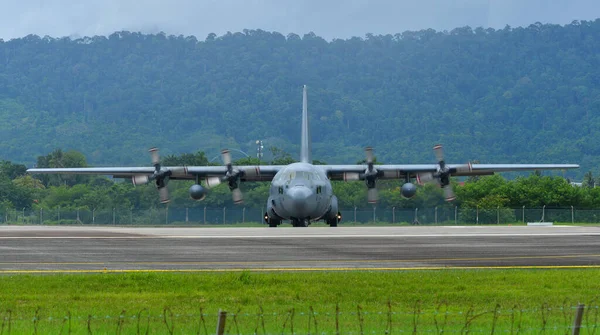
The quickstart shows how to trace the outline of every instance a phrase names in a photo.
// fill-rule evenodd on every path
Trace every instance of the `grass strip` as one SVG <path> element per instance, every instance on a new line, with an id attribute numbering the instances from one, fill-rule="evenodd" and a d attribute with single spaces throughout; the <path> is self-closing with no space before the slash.
<path id="1" fill-rule="evenodd" d="M 584 322 L 591 330 L 597 324 L 600 269 L 520 270 L 449 270 L 368 272 L 370 271 L 278 273 L 269 272 L 195 273 L 133 273 L 26 275 L 7 275 L 0 277 L 0 316 L 2 332 L 11 327 L 12 333 L 116 333 L 145 333 L 145 328 L 151 333 L 214 333 L 219 309 L 229 312 L 227 327 L 229 333 L 355 333 L 381 333 L 392 330 L 427 332 L 432 331 L 458 332 L 495 329 L 505 331 L 564 333 L 572 323 L 574 308 L 580 301 L 587 304 Z"/>

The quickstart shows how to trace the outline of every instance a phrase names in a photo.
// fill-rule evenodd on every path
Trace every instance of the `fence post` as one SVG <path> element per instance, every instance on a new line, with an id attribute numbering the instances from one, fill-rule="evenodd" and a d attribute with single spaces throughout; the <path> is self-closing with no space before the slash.
<path id="1" fill-rule="evenodd" d="M 415 208 L 415 214 L 413 222 L 413 224 L 418 224 L 419 220 L 418 222 L 418 208 Z"/>
<path id="2" fill-rule="evenodd" d="M 80 220 L 79 208 L 77 208 L 77 219 L 76 219 L 79 224 Z"/>
<path id="3" fill-rule="evenodd" d="M 395 207 L 393 207 L 392 210 L 392 223 L 395 223 L 396 219 L 395 221 Z"/>
<path id="4" fill-rule="evenodd" d="M 216 333 L 216 335 L 223 335 L 225 330 L 226 317 L 227 313 L 226 311 L 219 310 L 217 326 Z"/>
<path id="5" fill-rule="evenodd" d="M 574 208 L 571 204 L 571 214 L 572 224 L 574 224 Z"/>
<path id="6" fill-rule="evenodd" d="M 226 222 L 226 207 L 223 207 L 223 219 L 222 223 L 225 224 Z"/>
<path id="7" fill-rule="evenodd" d="M 114 206 L 112 210 L 113 218 L 113 225 L 117 224 L 116 223 L 116 215 Z"/>
<path id="8" fill-rule="evenodd" d="M 499 207 L 500 206 L 497 206 L 497 222 L 498 226 L 500 222 Z"/>
<path id="9" fill-rule="evenodd" d="M 376 206 L 373 206 L 373 223 L 377 222 L 376 221 Z"/>
<path id="10" fill-rule="evenodd" d="M 457 225 L 457 206 L 455 206 L 455 211 L 454 215 L 455 213 L 454 217 L 455 225 Z"/>
<path id="11" fill-rule="evenodd" d="M 95 208 L 93 208 L 92 211 L 92 224 L 95 224 Z"/>
<path id="12" fill-rule="evenodd" d="M 242 223 L 245 223 L 245 212 L 246 208 L 244 207 L 243 206 L 242 213 Z"/>
<path id="13" fill-rule="evenodd" d="M 546 221 L 545 216 L 545 209 L 546 205 L 543 205 L 542 220 L 542 222 L 545 222 Z"/>
<path id="14" fill-rule="evenodd" d="M 478 226 L 479 222 L 479 207 L 477 204 L 476 209 L 476 223 Z"/>
<path id="15" fill-rule="evenodd" d="M 522 209 L 522 220 L 524 224 L 525 222 L 525 207 L 523 204 Z"/>
<path id="16" fill-rule="evenodd" d="M 186 207 L 186 214 L 185 221 L 186 223 L 189 222 L 189 211 L 188 213 L 189 208 Z"/>
<path id="17" fill-rule="evenodd" d="M 435 215 L 434 216 L 436 226 L 438 223 L 438 208 L 437 205 L 434 209 L 434 211 Z"/>
<path id="18" fill-rule="evenodd" d="M 203 223 L 206 224 L 206 206 L 204 206 L 203 215 Z"/>
<path id="19" fill-rule="evenodd" d="M 577 306 L 575 318 L 574 320 L 572 334 L 576 335 L 580 334 L 580 330 L 584 311 L 585 304 L 580 304 Z"/>
<path id="20" fill-rule="evenodd" d="M 23 207 L 22 210 L 22 220 L 24 224 L 25 222 L 25 207 Z"/>
<path id="21" fill-rule="evenodd" d="M 356 225 L 357 221 L 357 208 L 355 205 L 354 210 L 354 222 Z"/>

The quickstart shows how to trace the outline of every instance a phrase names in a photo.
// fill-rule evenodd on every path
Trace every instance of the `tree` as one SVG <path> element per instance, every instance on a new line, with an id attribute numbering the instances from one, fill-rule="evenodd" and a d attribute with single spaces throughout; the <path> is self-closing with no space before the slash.
<path id="1" fill-rule="evenodd" d="M 595 180 L 592 172 L 590 171 L 589 171 L 585 173 L 584 176 L 582 184 L 583 186 L 591 188 L 595 187 Z"/>
<path id="2" fill-rule="evenodd" d="M 38 156 L 37 161 L 37 168 L 66 168 L 87 167 L 86 157 L 80 152 L 73 150 L 63 152 L 62 149 L 57 149 L 45 156 Z M 39 176 L 39 179 L 43 182 L 45 186 L 52 186 L 67 185 L 71 186 L 89 181 L 90 179 L 88 176 L 78 175 L 44 174 Z"/>
<path id="3" fill-rule="evenodd" d="M 5 174 L 8 178 L 13 179 L 25 175 L 27 169 L 25 165 L 21 164 L 14 164 L 9 161 L 8 161 L 2 160 L 4 161 L 0 161 L 0 174 Z"/>

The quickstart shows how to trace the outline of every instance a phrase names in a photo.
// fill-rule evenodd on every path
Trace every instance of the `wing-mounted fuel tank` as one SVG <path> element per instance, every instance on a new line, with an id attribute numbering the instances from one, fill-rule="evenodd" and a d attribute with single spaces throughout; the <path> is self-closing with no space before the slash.
<path id="1" fill-rule="evenodd" d="M 411 198 L 416 194 L 417 190 L 416 186 L 413 183 L 407 182 L 403 184 L 401 188 L 401 195 L 406 198 Z"/>
<path id="2" fill-rule="evenodd" d="M 195 200 L 202 200 L 206 198 L 207 193 L 207 189 L 202 186 L 199 184 L 193 184 L 189 189 L 189 193 L 191 198 Z"/>

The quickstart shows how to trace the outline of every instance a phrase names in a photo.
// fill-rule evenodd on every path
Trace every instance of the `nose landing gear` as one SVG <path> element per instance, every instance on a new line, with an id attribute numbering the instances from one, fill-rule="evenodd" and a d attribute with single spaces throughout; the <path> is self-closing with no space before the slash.
<path id="1" fill-rule="evenodd" d="M 310 223 L 308 219 L 292 219 L 291 222 L 294 228 L 295 227 L 308 227 L 308 226 Z"/>

